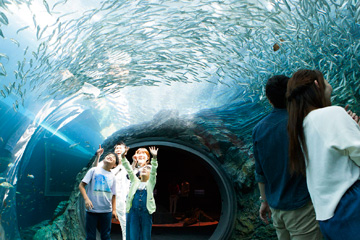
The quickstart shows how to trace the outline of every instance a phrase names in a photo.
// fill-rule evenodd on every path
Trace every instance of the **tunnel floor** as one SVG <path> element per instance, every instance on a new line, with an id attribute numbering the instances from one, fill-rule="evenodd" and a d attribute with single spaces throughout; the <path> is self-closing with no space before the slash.
<path id="1" fill-rule="evenodd" d="M 184 228 L 180 228 L 158 227 L 152 227 L 152 233 L 151 240 L 183 240 L 185 236 L 187 240 L 208 240 L 212 235 L 218 225 L 213 225 L 209 226 L 193 227 Z M 113 223 L 112 227 L 111 238 L 113 240 L 122 240 L 121 229 L 119 225 Z"/>

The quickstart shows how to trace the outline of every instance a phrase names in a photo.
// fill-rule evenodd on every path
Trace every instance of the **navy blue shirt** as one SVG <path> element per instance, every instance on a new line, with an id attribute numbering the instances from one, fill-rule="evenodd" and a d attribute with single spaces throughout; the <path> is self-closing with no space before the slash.
<path id="1" fill-rule="evenodd" d="M 306 179 L 301 175 L 290 175 L 288 164 L 288 149 L 289 145 L 287 128 L 288 116 L 286 109 L 279 109 L 275 108 L 272 112 L 258 123 L 253 130 L 253 146 L 255 161 L 255 173 L 256 181 L 265 184 L 265 192 L 268 203 L 272 208 L 282 210 L 292 210 L 297 209 L 306 205 L 310 198 L 306 183 Z"/>

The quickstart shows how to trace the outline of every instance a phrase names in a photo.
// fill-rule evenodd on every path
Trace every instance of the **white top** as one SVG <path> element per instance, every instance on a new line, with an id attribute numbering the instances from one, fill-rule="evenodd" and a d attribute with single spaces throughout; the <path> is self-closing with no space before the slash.
<path id="1" fill-rule="evenodd" d="M 335 106 L 331 106 L 311 111 L 305 118 L 303 124 L 306 144 L 308 151 L 308 158 L 306 172 L 307 184 L 315 210 L 317 220 L 326 220 L 332 218 L 336 208 L 340 200 L 344 194 L 360 177 L 360 128 L 356 123 L 346 112 L 343 108 Z"/>
<path id="2" fill-rule="evenodd" d="M 119 164 L 119 165 L 112 169 L 111 168 L 111 172 L 115 174 L 116 184 L 116 206 L 117 212 L 118 214 L 127 212 L 126 211 L 126 199 L 129 191 L 130 185 L 130 181 L 127 177 L 127 173 L 125 169 L 122 164 Z M 98 167 L 102 167 L 104 163 L 102 161 L 98 163 Z"/>
<path id="3" fill-rule="evenodd" d="M 147 182 L 140 182 L 139 186 L 138 187 L 139 190 L 144 190 L 146 187 Z"/>
<path id="4" fill-rule="evenodd" d="M 107 171 L 100 167 L 92 167 L 86 174 L 82 181 L 87 184 L 86 192 L 93 205 L 93 208 L 86 211 L 91 212 L 101 213 L 112 212 L 112 196 L 116 194 L 116 185 L 115 176 L 111 171 Z"/>

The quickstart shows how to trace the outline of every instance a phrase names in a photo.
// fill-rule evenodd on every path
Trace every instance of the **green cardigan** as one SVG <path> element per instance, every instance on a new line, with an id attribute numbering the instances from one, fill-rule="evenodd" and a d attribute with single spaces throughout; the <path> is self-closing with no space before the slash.
<path id="1" fill-rule="evenodd" d="M 156 182 L 157 169 L 158 165 L 157 160 L 156 158 L 152 158 L 151 161 L 152 168 L 151 170 L 149 179 L 146 184 L 147 194 L 147 199 L 146 206 L 149 213 L 150 214 L 154 213 L 156 209 L 155 198 L 154 200 L 153 192 Z M 126 202 L 126 212 L 129 213 L 130 209 L 132 206 L 132 202 L 135 194 L 141 181 L 140 180 L 134 173 L 131 167 L 129 162 L 126 158 L 122 158 L 121 161 L 129 176 L 131 183 L 129 191 Z"/>

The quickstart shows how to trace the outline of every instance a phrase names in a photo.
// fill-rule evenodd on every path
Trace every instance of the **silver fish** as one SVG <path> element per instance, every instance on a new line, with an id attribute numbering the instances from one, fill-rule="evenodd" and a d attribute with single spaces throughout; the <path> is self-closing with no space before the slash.
<path id="1" fill-rule="evenodd" d="M 6 188 L 9 189 L 14 188 L 14 186 L 7 182 L 2 182 L 1 184 L 0 182 L 0 187 Z"/>
<path id="2" fill-rule="evenodd" d="M 8 25 L 9 23 L 8 19 L 4 13 L 2 12 L 0 12 L 0 22 L 4 24 L 4 25 Z"/>
<path id="3" fill-rule="evenodd" d="M 14 43 L 19 47 L 20 47 L 20 43 L 15 39 L 14 38 L 10 38 L 10 40 Z"/>
<path id="4" fill-rule="evenodd" d="M 43 4 L 45 7 L 47 11 L 50 15 L 52 15 L 48 4 L 46 0 L 43 0 Z"/>
<path id="5" fill-rule="evenodd" d="M 76 143 L 75 143 L 69 146 L 69 148 L 73 149 L 74 148 L 80 145 L 80 142 Z"/>
<path id="6" fill-rule="evenodd" d="M 17 34 L 20 32 L 25 30 L 29 28 L 29 26 L 24 26 L 26 27 L 23 27 L 17 30 L 16 33 Z"/>
<path id="7" fill-rule="evenodd" d="M 0 68 L 1 72 L 0 70 L 0 76 L 7 76 L 7 72 L 6 72 L 5 68 L 1 62 L 0 63 Z"/>

